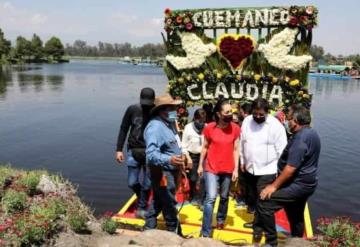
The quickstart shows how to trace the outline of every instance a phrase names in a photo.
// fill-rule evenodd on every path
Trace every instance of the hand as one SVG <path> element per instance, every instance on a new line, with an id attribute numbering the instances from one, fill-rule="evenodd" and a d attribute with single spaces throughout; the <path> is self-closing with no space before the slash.
<path id="1" fill-rule="evenodd" d="M 244 164 L 241 164 L 240 167 L 241 170 L 244 174 L 246 171 L 246 169 Z"/>
<path id="2" fill-rule="evenodd" d="M 235 169 L 232 174 L 232 181 L 235 182 L 238 178 L 238 173 L 237 169 Z"/>
<path id="3" fill-rule="evenodd" d="M 203 169 L 202 165 L 199 165 L 197 172 L 199 177 L 202 177 L 203 173 Z"/>
<path id="4" fill-rule="evenodd" d="M 269 185 L 268 185 L 261 191 L 260 195 L 260 199 L 263 200 L 270 199 L 272 194 L 277 190 L 276 187 L 271 184 Z"/>
<path id="5" fill-rule="evenodd" d="M 183 157 L 184 156 L 177 156 L 175 155 L 171 157 L 170 163 L 175 166 L 178 166 L 183 167 L 185 165 L 185 161 Z"/>
<path id="6" fill-rule="evenodd" d="M 121 152 L 117 151 L 115 157 L 116 155 L 116 160 L 120 163 L 124 162 L 125 158 L 124 160 L 124 156 L 123 152 Z"/>

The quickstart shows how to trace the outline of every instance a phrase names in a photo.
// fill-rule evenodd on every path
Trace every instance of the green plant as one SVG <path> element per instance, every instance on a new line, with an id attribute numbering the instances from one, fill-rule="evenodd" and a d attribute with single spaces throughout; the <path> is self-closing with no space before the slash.
<path id="1" fill-rule="evenodd" d="M 67 215 L 66 219 L 71 229 L 75 232 L 80 233 L 88 230 L 86 224 L 89 219 L 89 213 L 88 208 L 83 205 L 80 200 L 74 200 L 72 201 L 67 210 Z"/>
<path id="2" fill-rule="evenodd" d="M 75 212 L 70 211 L 67 216 L 67 221 L 73 231 L 79 233 L 83 232 L 87 230 L 86 221 L 87 223 L 87 217 L 83 214 L 78 214 Z"/>
<path id="3" fill-rule="evenodd" d="M 37 220 L 41 220 L 48 223 L 47 225 L 49 229 L 47 230 L 51 231 L 56 230 L 58 221 L 57 220 L 61 218 L 61 216 L 66 214 L 66 204 L 64 200 L 63 199 L 54 197 L 55 198 L 46 198 L 43 203 L 39 204 L 33 204 L 30 208 L 30 214 Z"/>
<path id="4" fill-rule="evenodd" d="M 327 218 L 323 217 L 318 220 L 318 230 L 322 233 L 313 240 L 316 246 L 323 247 L 355 247 L 360 246 L 360 223 L 355 223 L 351 221 L 349 217 L 343 217 Z"/>
<path id="5" fill-rule="evenodd" d="M 6 191 L 4 196 L 2 199 L 2 206 L 5 213 L 9 214 L 13 213 L 17 211 L 21 211 L 25 209 L 27 200 L 27 196 L 25 192 L 19 192 L 12 189 L 10 189 Z"/>
<path id="6" fill-rule="evenodd" d="M 28 195 L 32 196 L 33 195 L 36 193 L 38 184 L 39 184 L 40 180 L 41 173 L 39 172 L 35 172 L 31 171 L 33 172 L 28 172 L 21 177 L 19 181 L 19 184 L 25 186 L 27 190 Z"/>
<path id="7" fill-rule="evenodd" d="M 43 217 L 39 217 L 39 215 L 34 215 L 26 213 L 17 218 L 15 222 L 15 227 L 16 231 L 8 237 L 11 238 L 16 246 L 30 246 L 39 245 L 44 242 L 48 235 L 50 231 L 50 226 L 49 228 L 50 223 Z"/>
<path id="8" fill-rule="evenodd" d="M 108 213 L 105 213 L 101 220 L 101 226 L 102 230 L 110 234 L 114 234 L 116 231 L 118 227 L 117 221 L 116 223 L 112 218 L 112 213 L 110 212 L 106 212 Z"/>

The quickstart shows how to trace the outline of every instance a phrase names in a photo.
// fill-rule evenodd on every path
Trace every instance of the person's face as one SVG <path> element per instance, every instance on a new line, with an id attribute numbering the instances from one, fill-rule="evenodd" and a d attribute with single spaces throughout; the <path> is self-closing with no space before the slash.
<path id="1" fill-rule="evenodd" d="M 160 112 L 160 116 L 164 119 L 169 121 L 176 120 L 177 112 L 176 113 L 177 107 L 175 106 L 167 106 Z"/>
<path id="2" fill-rule="evenodd" d="M 242 117 L 244 118 L 248 116 L 249 114 L 245 112 L 244 111 L 241 107 L 239 111 L 239 112 Z"/>
<path id="3" fill-rule="evenodd" d="M 142 104 L 141 107 L 144 113 L 149 113 L 154 106 L 155 105 L 146 105 Z"/>
<path id="4" fill-rule="evenodd" d="M 290 110 L 287 115 L 288 124 L 290 132 L 294 133 L 297 129 L 298 128 L 298 124 L 297 123 L 293 117 L 293 112 Z"/>
<path id="5" fill-rule="evenodd" d="M 239 121 L 238 114 L 237 113 L 233 113 L 232 116 L 232 121 L 236 123 L 240 122 Z"/>
<path id="6" fill-rule="evenodd" d="M 232 114 L 232 108 L 230 104 L 225 104 L 224 106 L 223 104 L 221 111 L 217 113 L 218 117 L 224 122 L 227 123 L 231 122 L 233 117 Z"/>
<path id="7" fill-rule="evenodd" d="M 254 109 L 253 112 L 253 117 L 254 121 L 258 123 L 259 124 L 264 123 L 266 119 L 267 113 L 264 109 Z"/>

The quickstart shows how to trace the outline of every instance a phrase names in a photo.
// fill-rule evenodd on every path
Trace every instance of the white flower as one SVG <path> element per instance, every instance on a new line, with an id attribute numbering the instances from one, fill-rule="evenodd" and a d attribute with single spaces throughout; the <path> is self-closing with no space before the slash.
<path id="1" fill-rule="evenodd" d="M 167 55 L 166 60 L 170 62 L 177 70 L 196 68 L 201 66 L 205 61 L 207 57 L 216 52 L 216 47 L 213 43 L 205 44 L 202 41 L 197 35 L 193 33 L 184 32 L 180 33 L 181 43 L 182 43 L 182 47 L 186 53 L 185 57 L 176 56 L 172 55 Z"/>
<path id="2" fill-rule="evenodd" d="M 295 72 L 305 67 L 308 62 L 312 60 L 312 56 L 308 55 L 304 55 L 300 56 L 290 55 L 289 53 L 295 41 L 296 36 L 298 32 L 298 28 L 294 29 L 286 28 L 284 30 L 277 34 L 272 37 L 268 44 L 260 44 L 258 50 L 263 52 L 265 57 L 270 64 L 275 67 L 281 69 L 290 70 Z"/>

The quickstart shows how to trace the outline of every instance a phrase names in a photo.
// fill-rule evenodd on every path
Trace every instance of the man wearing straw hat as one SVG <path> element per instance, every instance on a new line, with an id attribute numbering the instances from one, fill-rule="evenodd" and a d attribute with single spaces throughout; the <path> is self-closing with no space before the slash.
<path id="1" fill-rule="evenodd" d="M 146 144 L 146 154 L 147 164 L 150 170 L 151 180 L 151 184 L 153 192 L 153 199 L 145 217 L 146 219 L 144 229 L 153 229 L 157 227 L 157 217 L 161 211 L 166 222 L 167 230 L 175 232 L 181 235 L 181 227 L 177 216 L 176 201 L 175 195 L 177 186 L 177 178 L 179 174 L 179 170 L 184 166 L 185 160 L 182 155 L 180 138 L 175 127 L 175 123 L 177 116 L 176 108 L 183 101 L 174 99 L 168 94 L 155 98 L 155 105 L 152 111 L 152 119 L 147 126 L 144 133 L 144 137 Z"/>

